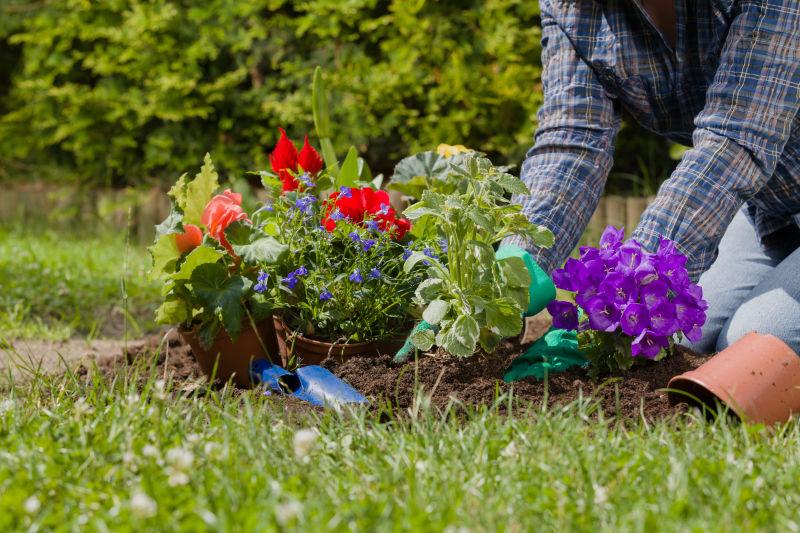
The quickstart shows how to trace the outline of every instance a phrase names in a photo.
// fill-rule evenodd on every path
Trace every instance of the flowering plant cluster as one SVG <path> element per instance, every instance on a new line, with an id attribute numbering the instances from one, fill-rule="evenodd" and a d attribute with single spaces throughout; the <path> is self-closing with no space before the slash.
<path id="1" fill-rule="evenodd" d="M 656 253 L 649 253 L 633 240 L 624 241 L 624 230 L 609 226 L 602 235 L 599 248 L 581 247 L 579 259 L 568 259 L 563 269 L 553 272 L 553 280 L 557 288 L 575 293 L 575 303 L 555 300 L 547 307 L 553 318 L 553 327 L 578 331 L 581 348 L 591 361 L 593 374 L 630 368 L 636 358 L 659 359 L 665 356 L 677 337 L 684 335 L 693 342 L 699 340 L 706 317 L 707 304 L 698 285 L 691 283 L 685 266 L 686 257 L 678 252 L 673 242 L 662 238 Z"/>

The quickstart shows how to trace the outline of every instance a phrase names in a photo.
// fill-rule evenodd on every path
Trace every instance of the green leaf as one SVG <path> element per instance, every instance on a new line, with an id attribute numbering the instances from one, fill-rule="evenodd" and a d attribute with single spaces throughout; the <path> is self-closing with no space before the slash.
<path id="1" fill-rule="evenodd" d="M 436 335 L 435 343 L 441 347 L 447 352 L 458 357 L 467 357 L 473 355 L 474 351 L 474 344 L 470 346 L 460 342 L 455 332 L 454 323 L 451 323 L 446 326 L 443 326 L 439 333 Z"/>
<path id="2" fill-rule="evenodd" d="M 351 146 L 347 154 L 337 177 L 336 183 L 336 187 L 351 187 L 355 186 L 359 178 L 358 161 L 358 154 L 355 147 Z"/>
<path id="3" fill-rule="evenodd" d="M 499 185 L 506 191 L 513 194 L 518 194 L 525 195 L 530 194 L 530 191 L 523 181 L 519 178 L 510 174 L 503 173 L 499 176 L 498 181 Z"/>
<path id="4" fill-rule="evenodd" d="M 187 174 L 185 173 L 180 176 L 176 182 L 167 193 L 180 208 L 182 211 L 186 203 L 186 198 Z"/>
<path id="5" fill-rule="evenodd" d="M 446 178 L 449 173 L 449 160 L 441 156 L 437 152 L 431 151 L 416 154 L 402 159 L 395 167 L 392 181 L 396 184 L 409 182 L 415 178 L 422 177 L 428 180 L 442 180 Z"/>
<path id="6" fill-rule="evenodd" d="M 460 314 L 453 323 L 452 329 L 459 343 L 465 346 L 471 347 L 471 351 L 473 351 L 479 337 L 480 329 L 478 322 L 471 316 L 464 314 Z"/>
<path id="7" fill-rule="evenodd" d="M 501 266 L 506 282 L 506 286 L 513 288 L 528 288 L 531 283 L 531 277 L 523 259 L 519 257 L 512 256 L 497 261 Z"/>
<path id="8" fill-rule="evenodd" d="M 493 223 L 480 208 L 476 207 L 472 207 L 467 210 L 467 217 L 475 223 L 479 228 L 491 233 L 495 233 L 495 227 Z"/>
<path id="9" fill-rule="evenodd" d="M 242 245 L 232 245 L 234 252 L 238 255 L 248 264 L 275 264 L 281 261 L 289 251 L 288 246 L 281 243 L 271 236 L 265 235 L 258 238 L 250 244 Z"/>
<path id="10" fill-rule="evenodd" d="M 225 255 L 212 247 L 204 246 L 199 246 L 189 253 L 189 254 L 181 265 L 174 279 L 178 279 L 189 280 L 197 267 L 204 264 L 215 263 Z"/>
<path id="11" fill-rule="evenodd" d="M 395 190 L 405 195 L 415 199 L 420 199 L 425 191 L 428 187 L 427 179 L 423 177 L 415 177 L 407 181 L 399 182 L 391 181 L 387 187 L 390 190 Z"/>
<path id="12" fill-rule="evenodd" d="M 312 106 L 313 118 L 318 139 L 332 137 L 329 108 L 326 86 L 322 75 L 322 71 L 321 67 L 317 66 L 314 72 L 312 90 Z"/>
<path id="13" fill-rule="evenodd" d="M 433 330 L 429 329 L 422 330 L 416 330 L 412 332 L 410 339 L 413 344 L 418 350 L 427 351 L 431 349 L 435 342 L 435 334 Z"/>
<path id="14" fill-rule="evenodd" d="M 214 167 L 210 154 L 207 153 L 201 170 L 186 187 L 185 203 L 183 207 L 184 215 L 183 223 L 188 224 L 200 225 L 202 214 L 206 206 L 211 199 L 215 191 L 219 188 L 218 175 Z"/>
<path id="15" fill-rule="evenodd" d="M 358 180 L 362 182 L 372 182 L 373 178 L 371 171 L 368 164 L 362 157 L 358 157 L 357 162 L 358 176 Z M 380 188 L 380 184 L 378 184 L 376 188 Z"/>
<path id="16" fill-rule="evenodd" d="M 441 279 L 431 278 L 423 281 L 419 284 L 415 292 L 417 298 L 426 303 L 428 303 L 435 299 L 441 293 L 443 286 L 443 282 Z"/>
<path id="17" fill-rule="evenodd" d="M 220 321 L 232 339 L 236 338 L 241 330 L 241 325 L 243 312 L 242 299 L 250 284 L 249 280 L 240 276 L 229 277 L 228 271 L 222 263 L 211 263 L 198 266 L 193 272 L 191 277 L 192 291 L 197 298 L 203 305 L 205 311 L 214 316 Z"/>
<path id="18" fill-rule="evenodd" d="M 201 344 L 205 349 L 209 349 L 212 345 L 220 329 L 220 322 L 216 319 L 212 317 L 199 325 L 196 330 L 196 334 Z"/>
<path id="19" fill-rule="evenodd" d="M 164 221 L 156 226 L 156 236 L 157 238 L 163 235 L 169 234 L 182 233 L 184 230 L 182 222 L 183 218 L 182 214 L 173 207 L 171 209 L 170 213 Z"/>
<path id="20" fill-rule="evenodd" d="M 153 260 L 153 264 L 150 275 L 153 279 L 162 279 L 174 273 L 177 262 L 181 255 L 177 247 L 175 234 L 166 234 L 158 238 L 153 246 L 148 248 Z"/>
<path id="21" fill-rule="evenodd" d="M 190 311 L 185 301 L 175 295 L 170 295 L 156 311 L 156 323 L 163 325 L 173 325 L 182 324 L 188 321 L 191 316 Z"/>
<path id="22" fill-rule="evenodd" d="M 445 317 L 450 309 L 450 302 L 438 299 L 432 301 L 427 307 L 423 313 L 423 319 L 431 325 L 438 325 Z"/>
<path id="23" fill-rule="evenodd" d="M 487 303 L 485 307 L 486 325 L 492 332 L 504 337 L 509 337 L 517 335 L 522 331 L 523 320 L 522 319 L 522 309 L 515 300 L 509 297 L 505 297 Z"/>
<path id="24" fill-rule="evenodd" d="M 325 161 L 327 171 L 334 177 L 338 177 L 339 173 L 339 165 L 334 146 L 330 138 L 324 137 L 320 137 L 320 144 L 324 161 Z"/>

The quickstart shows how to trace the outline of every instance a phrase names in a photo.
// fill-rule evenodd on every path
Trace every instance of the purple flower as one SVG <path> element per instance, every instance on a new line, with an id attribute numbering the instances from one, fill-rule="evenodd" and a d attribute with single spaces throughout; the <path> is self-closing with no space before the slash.
<path id="1" fill-rule="evenodd" d="M 281 282 L 287 286 L 290 290 L 294 290 L 299 281 L 299 279 L 293 274 L 295 273 L 290 273 L 287 277 L 282 278 Z"/>
<path id="2" fill-rule="evenodd" d="M 586 246 L 582 246 L 579 248 L 580 256 L 580 260 L 585 263 L 591 261 L 600 259 L 600 253 L 598 249 L 593 247 Z"/>
<path id="3" fill-rule="evenodd" d="M 662 349 L 669 346 L 669 341 L 667 337 L 658 335 L 651 330 L 645 329 L 635 338 L 631 345 L 631 352 L 634 357 L 642 356 L 651 359 L 655 359 Z"/>
<path id="4" fill-rule="evenodd" d="M 303 183 L 306 187 L 311 188 L 315 187 L 315 183 L 312 180 L 310 175 L 306 172 L 305 172 L 299 176 L 299 180 L 303 182 Z"/>
<path id="5" fill-rule="evenodd" d="M 649 309 L 653 309 L 665 301 L 666 301 L 668 292 L 668 287 L 666 283 L 660 279 L 652 282 L 640 288 L 639 293 L 641 302 Z"/>
<path id="6" fill-rule="evenodd" d="M 658 274 L 653 264 L 650 260 L 648 254 L 636 269 L 634 273 L 634 276 L 638 285 L 643 286 L 650 284 L 658 279 Z"/>
<path id="7" fill-rule="evenodd" d="M 308 274 L 308 270 L 305 266 L 301 266 L 292 273 L 291 275 L 299 277 L 300 276 L 304 276 Z"/>
<path id="8" fill-rule="evenodd" d="M 619 325 L 620 313 L 618 309 L 613 303 L 598 296 L 589 300 L 584 307 L 589 316 L 589 322 L 592 329 L 599 331 L 614 332 Z"/>
<path id="9" fill-rule="evenodd" d="M 637 303 L 630 303 L 625 308 L 621 316 L 620 324 L 622 331 L 626 334 L 634 337 L 639 335 L 649 324 L 649 317 L 647 309 L 644 305 Z"/>
<path id="10" fill-rule="evenodd" d="M 323 288 L 319 295 L 319 300 L 325 302 L 329 300 L 333 297 L 333 295 L 327 288 Z"/>
<path id="11" fill-rule="evenodd" d="M 407 260 L 413 253 L 413 251 L 409 248 L 408 247 L 404 249 L 402 256 L 403 260 Z"/>
<path id="12" fill-rule="evenodd" d="M 389 214 L 390 206 L 390 205 L 385 203 L 381 203 L 380 206 L 378 213 L 379 214 L 384 216 Z"/>
<path id="13" fill-rule="evenodd" d="M 687 330 L 682 330 L 688 340 L 695 343 L 700 341 L 702 338 L 702 328 L 700 324 L 694 325 L 691 329 Z"/>
<path id="14" fill-rule="evenodd" d="M 641 264 L 644 252 L 636 241 L 629 241 L 621 246 L 618 251 L 618 262 L 616 268 L 619 271 L 627 274 L 636 270 L 639 266 Z"/>
<path id="15" fill-rule="evenodd" d="M 623 305 L 635 299 L 636 297 L 636 288 L 634 279 L 619 272 L 612 272 L 607 275 L 605 279 L 598 287 L 598 293 L 611 300 L 618 305 Z"/>
<path id="16" fill-rule="evenodd" d="M 665 279 L 672 290 L 677 292 L 685 289 L 690 283 L 687 270 L 684 266 L 686 259 L 684 256 L 671 256 L 661 260 L 656 264 L 656 268 L 661 279 Z"/>
<path id="17" fill-rule="evenodd" d="M 362 241 L 362 248 L 364 252 L 368 252 L 371 248 L 375 246 L 376 242 L 376 241 L 372 239 L 369 239 Z"/>
<path id="18" fill-rule="evenodd" d="M 339 208 L 335 208 L 330 215 L 330 219 L 336 222 L 340 221 L 346 218 L 341 212 Z"/>
<path id="19" fill-rule="evenodd" d="M 423 250 L 423 254 L 428 257 L 436 259 L 438 257 L 437 256 L 430 247 L 425 247 Z"/>
<path id="20" fill-rule="evenodd" d="M 547 305 L 547 309 L 553 318 L 552 323 L 554 328 L 559 329 L 573 330 L 577 329 L 579 323 L 577 310 L 576 306 L 569 302 L 561 301 L 552 301 Z"/>
<path id="21" fill-rule="evenodd" d="M 381 273 L 379 269 L 373 267 L 370 271 L 368 276 L 372 279 L 380 279 L 382 274 Z"/>
<path id="22" fill-rule="evenodd" d="M 650 328 L 655 334 L 663 336 L 670 336 L 677 332 L 679 327 L 675 314 L 675 306 L 666 300 L 650 310 Z"/>
<path id="23" fill-rule="evenodd" d="M 351 275 L 350 273 L 349 279 L 351 282 L 356 283 L 358 284 L 363 283 L 364 280 L 362 275 L 360 271 L 360 269 L 355 269 Z"/>
<path id="24" fill-rule="evenodd" d="M 600 239 L 600 248 L 603 250 L 617 250 L 622 244 L 624 237 L 624 228 L 618 229 L 612 226 L 608 226 L 604 231 Z"/>
<path id="25" fill-rule="evenodd" d="M 310 214 L 313 205 L 316 201 L 316 197 L 308 195 L 310 196 L 304 196 L 297 198 L 295 204 L 295 208 L 299 210 L 302 214 Z"/>
<path id="26" fill-rule="evenodd" d="M 268 272 L 260 271 L 257 278 L 257 282 L 253 288 L 255 292 L 262 293 L 266 292 L 268 289 L 267 285 L 267 281 L 269 277 Z"/>
<path id="27" fill-rule="evenodd" d="M 563 269 L 554 270 L 552 277 L 554 284 L 560 289 L 569 291 L 578 292 L 587 287 L 591 284 L 589 271 L 582 261 L 572 258 L 568 258 Z"/>
<path id="28" fill-rule="evenodd" d="M 379 223 L 375 220 L 368 220 L 365 222 L 365 226 L 371 231 L 376 233 L 381 231 L 380 230 Z"/>
<path id="29" fill-rule="evenodd" d="M 340 196 L 344 197 L 345 198 L 352 198 L 352 192 L 350 188 L 345 186 L 341 186 L 340 189 Z"/>
<path id="30" fill-rule="evenodd" d="M 361 238 L 359 234 L 355 231 L 353 231 L 348 234 L 348 237 L 354 242 L 359 243 L 361 242 Z"/>
<path id="31" fill-rule="evenodd" d="M 694 325 L 698 324 L 702 311 L 696 307 L 694 299 L 689 294 L 678 294 L 672 301 L 674 306 L 676 319 L 681 330 L 691 329 Z"/>

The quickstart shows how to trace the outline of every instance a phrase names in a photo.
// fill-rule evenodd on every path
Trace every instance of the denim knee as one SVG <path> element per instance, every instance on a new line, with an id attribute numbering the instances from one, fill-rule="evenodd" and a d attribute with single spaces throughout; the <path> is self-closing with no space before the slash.
<path id="1" fill-rule="evenodd" d="M 800 353 L 800 302 L 783 289 L 774 289 L 750 298 L 743 302 L 727 322 L 720 333 L 716 346 L 717 351 L 724 349 L 751 332 L 774 335 L 785 342 L 796 352 Z"/>

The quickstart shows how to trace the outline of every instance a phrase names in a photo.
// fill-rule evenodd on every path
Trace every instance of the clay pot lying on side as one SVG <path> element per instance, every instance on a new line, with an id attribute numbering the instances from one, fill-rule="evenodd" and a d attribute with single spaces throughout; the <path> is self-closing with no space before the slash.
<path id="1" fill-rule="evenodd" d="M 318 365 L 330 358 L 341 361 L 357 356 L 377 356 L 383 354 L 393 354 L 403 346 L 406 337 L 399 337 L 376 341 L 357 343 L 331 343 L 309 338 L 292 330 L 280 316 L 274 316 L 274 324 L 279 352 L 284 367 L 288 368 L 291 362 L 296 366 Z"/>
<path id="2" fill-rule="evenodd" d="M 243 323 L 241 332 L 234 343 L 225 331 L 220 331 L 209 349 L 205 349 L 200 343 L 195 334 L 194 330 L 179 330 L 186 342 L 191 346 L 193 354 L 204 373 L 210 378 L 213 374 L 215 378 L 221 381 L 233 380 L 238 387 L 249 388 L 253 386 L 250 376 L 250 366 L 253 361 L 261 359 L 278 362 L 279 352 L 272 320 L 268 319 L 256 324 L 257 332 L 247 322 Z M 217 366 L 215 374 L 213 368 Z"/>
<path id="3" fill-rule="evenodd" d="M 669 383 L 668 399 L 672 405 L 682 402 L 714 408 L 716 402 L 722 402 L 742 420 L 747 422 L 771 424 L 787 421 L 794 413 L 800 413 L 800 357 L 781 340 L 774 336 L 750 333 L 715 356 L 698 368 L 675 377 Z"/>

